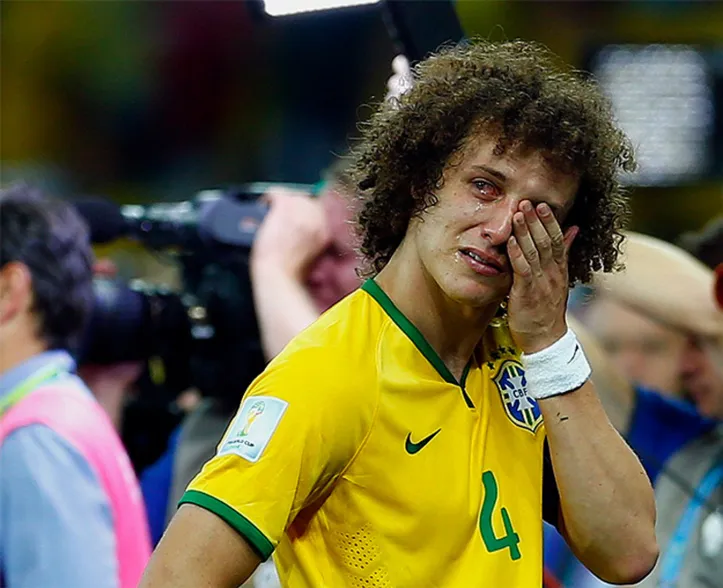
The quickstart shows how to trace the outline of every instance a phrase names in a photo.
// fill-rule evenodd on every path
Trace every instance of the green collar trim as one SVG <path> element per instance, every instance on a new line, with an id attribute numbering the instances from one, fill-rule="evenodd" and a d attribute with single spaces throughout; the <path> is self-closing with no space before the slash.
<path id="1" fill-rule="evenodd" d="M 397 308 L 388 296 L 374 280 L 370 278 L 363 283 L 362 289 L 372 296 L 392 320 L 412 342 L 446 382 L 460 387 L 466 404 L 470 408 L 476 408 L 464 388 L 465 383 L 472 364 L 472 357 L 465 367 L 459 383 L 436 352 L 413 323 Z"/>

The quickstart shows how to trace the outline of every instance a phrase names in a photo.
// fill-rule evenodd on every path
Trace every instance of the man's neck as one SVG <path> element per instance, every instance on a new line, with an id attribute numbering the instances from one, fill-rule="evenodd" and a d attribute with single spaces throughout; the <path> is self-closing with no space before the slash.
<path id="1" fill-rule="evenodd" d="M 47 350 L 45 343 L 36 339 L 19 342 L 15 340 L 5 340 L 0 343 L 0 375 L 5 373 L 35 356 Z"/>
<path id="2" fill-rule="evenodd" d="M 399 249 L 375 280 L 389 297 L 395 305 L 417 328 L 436 352 L 455 377 L 459 380 L 462 372 L 478 344 L 485 330 L 497 311 L 497 305 L 484 309 L 470 307 L 458 303 L 447 297 L 414 256 L 405 259 Z"/>

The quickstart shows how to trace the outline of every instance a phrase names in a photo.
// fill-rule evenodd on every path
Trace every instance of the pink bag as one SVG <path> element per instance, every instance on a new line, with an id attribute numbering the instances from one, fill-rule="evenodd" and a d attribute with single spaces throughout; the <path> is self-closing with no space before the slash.
<path id="1" fill-rule="evenodd" d="M 59 382 L 42 385 L 23 398 L 0 418 L 0 444 L 14 430 L 27 425 L 42 424 L 50 428 L 69 442 L 88 462 L 100 481 L 109 501 L 114 524 L 120 588 L 137 588 L 151 552 L 150 538 L 142 495 L 129 459 L 120 439 L 105 411 L 90 395 L 72 393 L 72 388 Z"/>

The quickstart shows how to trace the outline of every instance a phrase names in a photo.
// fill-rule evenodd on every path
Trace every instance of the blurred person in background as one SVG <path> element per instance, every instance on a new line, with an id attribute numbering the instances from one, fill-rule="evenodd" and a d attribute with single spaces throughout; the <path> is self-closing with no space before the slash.
<path id="1" fill-rule="evenodd" d="M 361 284 L 356 272 L 359 262 L 351 221 L 354 189 L 346 173 L 347 162 L 340 158 L 324 175 L 322 187 L 317 197 L 282 187 L 270 190 L 266 195 L 270 208 L 255 237 L 250 260 L 250 273 L 256 313 L 265 357 L 270 360 L 278 354 L 293 337 L 316 320 L 321 314 Z M 207 398 L 184 421 L 171 438 L 168 450 L 161 459 L 142 474 L 141 481 L 148 508 L 153 542 L 157 543 L 187 486 L 206 461 L 212 457 L 219 441 L 236 412 L 237 405 Z M 257 572 L 256 582 L 259 586 L 264 582 L 258 575 L 274 575 L 268 569 Z M 275 583 L 272 577 L 264 586 Z"/>
<path id="2" fill-rule="evenodd" d="M 324 175 L 323 187 L 316 198 L 279 189 L 268 194 L 271 208 L 255 239 L 251 255 L 251 272 L 255 306 L 262 329 L 262 343 L 267 359 L 275 357 L 295 335 L 315 321 L 320 315 L 360 285 L 360 279 L 357 273 L 360 259 L 357 249 L 358 244 L 351 223 L 356 192 L 348 175 L 346 159 L 339 159 Z"/>
<path id="3" fill-rule="evenodd" d="M 715 274 L 704 266 L 719 267 L 723 264 L 723 224 L 718 220 L 697 236 L 687 236 L 681 242 L 704 262 L 694 268 L 695 259 L 649 239 L 631 244 L 628 258 L 631 269 L 644 282 L 653 276 L 653 263 L 666 282 L 650 283 L 649 297 L 642 295 L 640 283 L 634 283 L 623 275 L 619 283 L 611 283 L 602 277 L 602 283 L 618 292 L 619 299 L 647 311 L 651 316 L 686 332 L 689 338 L 681 366 L 684 386 L 703 418 L 696 420 L 680 407 L 668 416 L 674 423 L 678 437 L 680 445 L 671 448 L 669 457 L 660 454 L 657 460 L 665 465 L 655 487 L 659 516 L 657 534 L 661 549 L 661 557 L 655 570 L 641 586 L 678 586 L 689 588 L 723 586 L 723 305 L 716 295 Z M 675 259 L 688 256 L 689 270 L 675 272 Z M 654 256 L 656 246 L 667 255 L 666 261 Z M 672 297 L 681 296 L 676 305 Z"/>
<path id="4" fill-rule="evenodd" d="M 681 332 L 666 326 L 600 293 L 593 293 L 592 299 L 585 304 L 583 312 L 578 317 L 603 348 L 610 360 L 627 379 L 636 384 L 669 396 L 680 396 L 682 392 L 681 362 L 686 344 L 686 336 Z"/>
<path id="5" fill-rule="evenodd" d="M 135 588 L 151 550 L 140 491 L 125 451 L 110 419 L 77 375 L 70 353 L 78 343 L 93 300 L 93 258 L 86 227 L 68 204 L 47 197 L 22 183 L 0 192 L 0 473 L 0 584 L 9 588 L 33 588 L 43 586 L 62 588 Z"/>
<path id="6" fill-rule="evenodd" d="M 682 368 L 683 386 L 700 412 L 706 416 L 723 420 L 723 353 L 717 350 L 723 347 L 722 343 L 715 338 L 719 336 L 714 327 L 706 329 L 701 326 L 696 330 L 690 331 Z M 713 270 L 723 271 L 723 220 L 723 216 L 713 220 L 700 231 L 684 234 L 680 240 L 680 245 L 692 255 Z"/>
<path id="7" fill-rule="evenodd" d="M 696 408 L 687 403 L 635 385 L 610 358 L 594 335 L 578 323 L 575 328 L 593 366 L 593 378 L 611 420 L 638 455 L 655 487 L 658 516 L 656 528 L 662 555 L 654 572 L 642 585 L 699 588 L 723 585 L 723 412 L 716 410 L 718 394 L 723 390 L 723 299 L 716 302 L 714 272 L 682 249 L 648 236 L 629 233 L 624 249 L 626 269 L 616 274 L 595 275 L 594 285 L 608 298 L 686 335 L 688 339 L 677 367 L 688 390 L 691 384 L 705 390 L 712 400 Z M 583 588 L 602 585 L 580 565 L 558 563 L 554 568 L 570 587 Z M 707 261 L 713 266 L 723 262 L 719 228 L 715 231 L 709 230 L 697 235 L 698 251 L 710 246 L 711 256 Z M 560 540 L 547 533 L 551 560 L 557 557 Z"/>
<path id="8" fill-rule="evenodd" d="M 718 256 L 710 259 L 710 263 L 706 265 L 681 248 L 644 235 L 629 234 L 626 255 L 626 270 L 614 276 L 596 275 L 595 286 L 608 298 L 685 335 L 686 342 L 677 365 L 683 389 L 689 394 L 700 414 L 710 419 L 723 420 L 723 364 L 721 318 L 715 306 L 713 268 L 723 262 L 723 248 L 718 248 Z M 723 230 L 723 225 L 719 225 L 717 231 L 699 234 L 701 247 L 720 239 L 719 233 Z"/>

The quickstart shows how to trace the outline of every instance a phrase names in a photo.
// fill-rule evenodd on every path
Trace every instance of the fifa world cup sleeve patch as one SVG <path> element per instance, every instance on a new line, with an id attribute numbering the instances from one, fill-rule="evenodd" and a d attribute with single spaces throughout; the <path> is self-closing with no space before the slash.
<path id="1" fill-rule="evenodd" d="M 227 434 L 221 443 L 218 452 L 218 456 L 235 454 L 251 462 L 257 462 L 271 439 L 288 405 L 286 401 L 277 398 L 266 396 L 256 396 L 245 399 Z"/>

